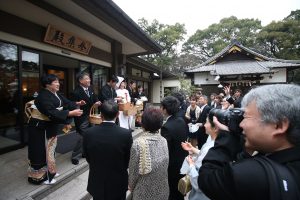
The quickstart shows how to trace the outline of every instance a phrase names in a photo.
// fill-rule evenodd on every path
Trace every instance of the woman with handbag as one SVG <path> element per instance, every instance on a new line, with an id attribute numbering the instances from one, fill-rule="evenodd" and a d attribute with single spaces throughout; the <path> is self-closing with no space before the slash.
<path id="1" fill-rule="evenodd" d="M 198 149 L 192 146 L 191 143 L 187 142 L 181 144 L 182 148 L 187 151 L 188 151 L 190 155 L 186 157 L 186 161 L 185 159 L 182 169 L 181 167 L 181 173 L 186 174 L 187 174 L 190 179 L 190 182 L 192 186 L 192 188 L 188 198 L 190 200 L 207 200 L 209 199 L 199 188 L 197 180 L 198 180 L 198 173 L 199 169 L 202 165 L 202 161 L 205 156 L 209 150 L 210 148 L 214 146 L 214 142 L 216 138 L 218 133 L 218 129 L 215 126 L 213 122 L 213 115 L 209 115 L 205 124 L 205 128 L 206 132 L 209 136 L 206 142 L 202 147 L 201 150 Z"/>
<path id="2" fill-rule="evenodd" d="M 82 115 L 82 110 L 75 108 L 86 103 L 84 101 L 74 102 L 70 101 L 58 93 L 60 84 L 57 75 L 49 74 L 42 77 L 41 84 L 45 88 L 40 91 L 31 108 L 33 109 L 28 124 L 28 161 L 29 165 L 28 172 L 28 182 L 35 184 L 40 184 L 44 182 L 46 184 L 53 184 L 57 181 L 53 178 L 57 175 L 55 159 L 55 150 L 57 142 L 57 136 L 59 124 L 65 124 L 65 129 L 70 128 L 71 117 Z"/>
<path id="3" fill-rule="evenodd" d="M 129 190 L 131 191 L 133 200 L 167 200 L 169 195 L 168 176 L 168 170 L 169 158 L 168 147 L 166 139 L 160 135 L 159 130 L 163 123 L 163 115 L 160 109 L 153 108 L 149 108 L 144 111 L 142 118 L 142 125 L 144 132 L 133 143 L 131 148 L 131 152 L 129 164 Z"/>

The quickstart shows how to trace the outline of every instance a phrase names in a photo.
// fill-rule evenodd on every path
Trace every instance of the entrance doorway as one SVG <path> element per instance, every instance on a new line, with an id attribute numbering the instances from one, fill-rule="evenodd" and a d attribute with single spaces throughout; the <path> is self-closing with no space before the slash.
<path id="1" fill-rule="evenodd" d="M 68 93 L 67 80 L 67 75 L 66 77 L 67 71 L 67 69 L 61 67 L 57 67 L 44 65 L 44 72 L 47 74 L 53 74 L 57 76 L 59 80 L 60 86 L 60 90 L 59 88 L 60 93 L 62 93 L 65 97 Z"/>

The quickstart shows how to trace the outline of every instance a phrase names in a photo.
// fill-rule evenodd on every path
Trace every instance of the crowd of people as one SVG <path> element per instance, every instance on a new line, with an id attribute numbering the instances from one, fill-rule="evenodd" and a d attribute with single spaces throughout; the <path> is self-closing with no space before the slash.
<path id="1" fill-rule="evenodd" d="M 94 98 L 94 93 L 90 86 L 90 80 L 88 74 L 79 74 L 78 79 L 79 85 L 71 95 L 71 101 L 58 94 L 59 85 L 57 77 L 48 74 L 42 81 L 44 88 L 39 94 L 35 102 L 36 107 L 46 119 L 31 118 L 29 122 L 29 137 L 28 156 L 30 161 L 29 182 L 39 184 L 45 181 L 45 184 L 54 184 L 56 174 L 54 152 L 56 141 L 57 125 L 62 123 L 69 127 L 71 117 L 75 119 L 76 130 L 82 137 L 78 142 L 72 156 L 72 163 L 76 164 L 80 156 L 85 157 L 90 166 L 88 185 L 87 190 L 95 200 L 102 199 L 118 200 L 126 198 L 126 193 L 129 189 L 130 193 L 127 199 L 142 200 L 184 200 L 184 195 L 178 189 L 178 181 L 187 174 L 192 187 L 188 195 L 189 200 L 226 199 L 299 199 L 300 171 L 300 108 L 299 104 L 300 92 L 300 86 L 288 84 L 267 85 L 255 88 L 243 96 L 241 90 L 236 89 L 231 97 L 231 86 L 225 86 L 223 93 L 210 95 L 210 99 L 204 94 L 194 94 L 187 98 L 178 92 L 161 100 L 160 108 L 150 107 L 144 110 L 141 121 L 143 131 L 138 138 L 133 141 L 132 134 L 134 116 L 127 116 L 119 110 L 118 103 L 130 102 L 134 105 L 142 93 L 137 87 L 135 82 L 131 82 L 127 85 L 123 80 L 113 76 L 102 89 L 99 94 L 99 98 Z M 100 106 L 102 121 L 100 125 L 92 126 L 88 121 L 88 117 L 84 113 L 94 104 Z M 238 133 L 232 130 L 231 124 L 235 122 L 236 118 L 240 119 L 236 125 L 243 129 Z M 215 108 L 227 114 L 222 116 L 225 120 L 215 115 Z"/>

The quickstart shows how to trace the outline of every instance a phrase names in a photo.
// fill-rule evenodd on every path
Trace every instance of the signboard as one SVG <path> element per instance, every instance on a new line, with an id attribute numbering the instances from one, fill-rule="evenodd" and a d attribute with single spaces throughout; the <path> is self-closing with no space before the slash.
<path id="1" fill-rule="evenodd" d="M 47 28 L 47 30 L 46 34 L 44 38 L 44 42 L 57 46 L 73 51 L 87 55 L 89 52 L 92 45 L 92 43 L 88 41 L 74 35 L 58 29 L 49 24 Z"/>

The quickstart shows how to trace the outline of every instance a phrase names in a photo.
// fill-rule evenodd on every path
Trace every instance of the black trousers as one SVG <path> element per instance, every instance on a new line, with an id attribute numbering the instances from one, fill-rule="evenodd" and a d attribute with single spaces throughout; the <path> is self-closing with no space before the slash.
<path id="1" fill-rule="evenodd" d="M 73 150 L 71 159 L 78 159 L 78 160 L 83 157 L 84 157 L 84 154 L 82 146 L 83 146 L 83 136 L 86 130 L 91 127 L 91 124 L 89 123 L 88 118 L 87 119 L 80 123 L 80 124 L 75 121 L 76 129 L 76 130 L 79 135 L 78 139 L 75 146 Z"/>

